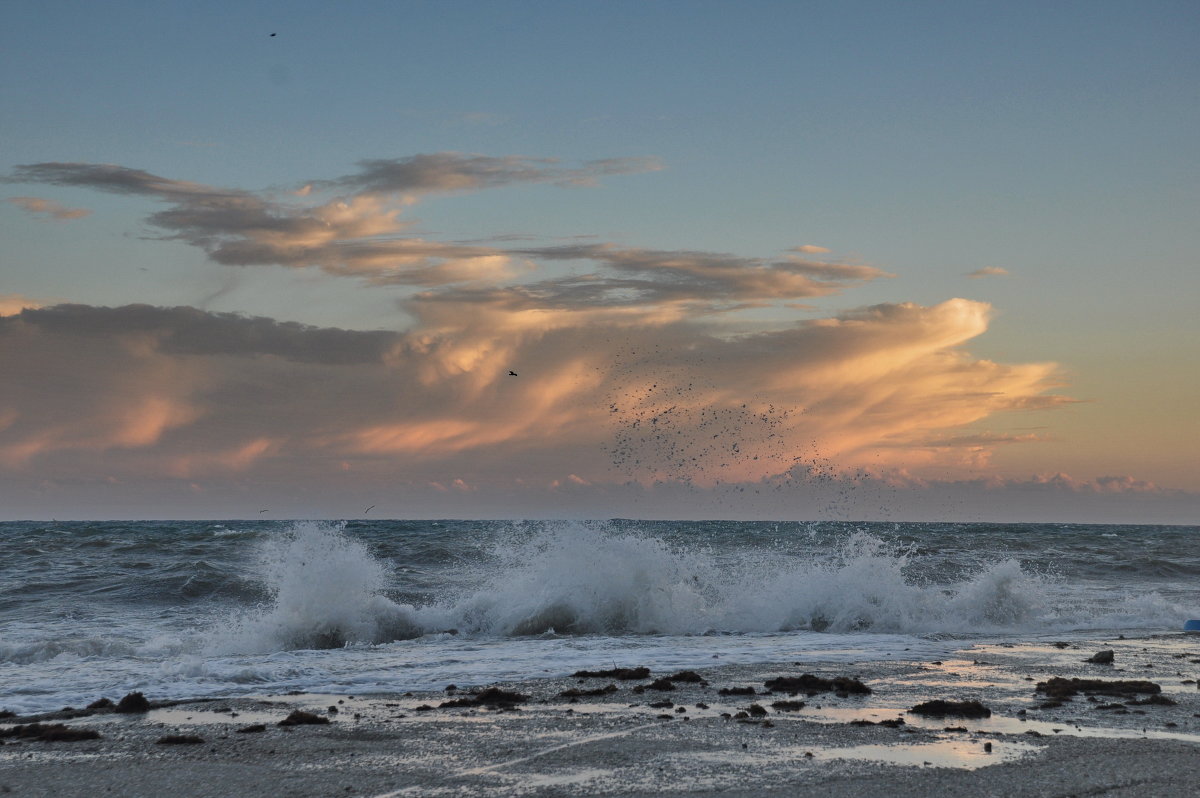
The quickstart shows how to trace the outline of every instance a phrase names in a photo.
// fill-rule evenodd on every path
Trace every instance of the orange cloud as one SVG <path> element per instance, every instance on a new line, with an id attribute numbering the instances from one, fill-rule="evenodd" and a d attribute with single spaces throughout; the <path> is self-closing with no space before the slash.
<path id="1" fill-rule="evenodd" d="M 0 317 L 14 315 L 18 314 L 26 308 L 34 309 L 41 307 L 41 303 L 18 294 L 0 294 Z"/>
<path id="2" fill-rule="evenodd" d="M 959 430 L 998 413 L 1056 405 L 1057 368 L 1050 364 L 1005 365 L 970 357 L 959 347 L 985 329 L 990 310 L 981 303 L 953 299 L 935 306 L 883 305 L 748 336 L 729 337 L 719 328 L 651 308 L 585 311 L 510 306 L 505 297 L 446 319 L 443 303 L 428 301 L 432 316 L 407 333 L 334 330 L 179 308 L 56 306 L 0 320 L 0 371 L 24 377 L 0 386 L 0 462 L 13 469 L 51 468 L 69 453 L 75 466 L 102 454 L 106 465 L 186 477 L 270 469 L 285 472 L 327 461 L 329 471 L 385 458 L 414 477 L 434 462 L 465 480 L 512 478 L 516 452 L 531 474 L 573 475 L 586 482 L 677 480 L 701 485 L 784 476 L 818 452 L 846 468 L 895 464 L 935 469 L 977 460 L 996 446 L 1019 442 L 978 437 L 968 445 L 936 445 Z"/>
<path id="3" fill-rule="evenodd" d="M 890 302 L 816 318 L 795 316 L 796 300 L 832 296 L 860 284 L 893 276 L 874 266 L 826 258 L 826 248 L 802 244 L 770 258 L 691 249 L 661 250 L 579 239 L 553 246 L 448 242 L 410 236 L 403 214 L 418 198 L 525 183 L 586 184 L 604 176 L 658 169 L 649 159 L 611 159 L 567 167 L 551 159 L 439 153 L 360 162 L 356 172 L 276 195 L 180 181 L 113 164 L 45 163 L 19 167 L 6 180 L 81 187 L 146 197 L 162 204 L 146 221 L 225 265 L 313 268 L 378 286 L 410 286 L 398 301 L 414 322 L 405 332 L 329 329 L 187 308 L 53 306 L 0 317 L 0 373 L 18 376 L 0 385 L 0 464 L 17 471 L 53 474 L 98 470 L 201 480 L 224 474 L 303 480 L 334 472 L 366 475 L 387 467 L 419 484 L 449 491 L 517 478 L 567 491 L 615 483 L 711 485 L 797 478 L 822 457 L 838 470 L 905 468 L 925 478 L 965 465 L 982 465 L 996 448 L 1037 440 L 979 432 L 981 423 L 995 415 L 1062 405 L 1059 369 L 1051 363 L 1002 364 L 972 357 L 964 347 L 989 327 L 991 306 L 957 297 L 931 306 Z"/>
<path id="4" fill-rule="evenodd" d="M 86 217 L 92 212 L 88 209 L 74 208 L 68 208 L 54 201 L 41 198 L 26 196 L 19 196 L 6 199 L 11 203 L 32 214 L 39 214 L 47 216 L 57 221 L 67 221 Z"/>

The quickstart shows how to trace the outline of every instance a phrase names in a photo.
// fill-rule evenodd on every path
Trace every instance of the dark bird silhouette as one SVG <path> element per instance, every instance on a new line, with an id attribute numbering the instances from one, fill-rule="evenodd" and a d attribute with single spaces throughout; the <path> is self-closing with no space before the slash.
<path id="1" fill-rule="evenodd" d="M 375 507 L 376 505 L 373 504 L 364 510 L 363 513 L 365 514 Z"/>
<path id="2" fill-rule="evenodd" d="M 276 33 L 272 33 L 268 35 L 271 37 L 276 37 L 277 34 Z"/>
<path id="3" fill-rule="evenodd" d="M 257 512 L 262 513 L 268 512 L 270 510 L 265 509 L 261 509 Z"/>
<path id="4" fill-rule="evenodd" d="M 508 376 L 513 376 L 515 377 L 519 375 L 514 371 L 510 370 L 509 370 L 508 372 Z"/>

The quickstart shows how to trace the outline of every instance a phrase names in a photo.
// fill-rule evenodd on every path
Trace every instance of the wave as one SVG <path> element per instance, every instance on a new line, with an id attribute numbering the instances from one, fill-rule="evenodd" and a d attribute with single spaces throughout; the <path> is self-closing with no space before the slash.
<path id="1" fill-rule="evenodd" d="M 27 664 L 50 661 L 62 657 L 84 658 L 91 657 L 101 657 L 108 658 L 134 656 L 137 651 L 136 646 L 124 641 L 115 641 L 101 637 L 83 637 L 83 638 L 60 640 L 42 640 L 31 642 L 12 644 L 0 643 L 0 662 L 20 664 Z"/>
<path id="2" fill-rule="evenodd" d="M 0 641 L 0 662 L 24 665 L 54 661 L 132 659 L 157 660 L 176 655 L 184 651 L 188 644 L 187 640 L 173 635 L 160 635 L 147 640 L 121 639 L 109 635 L 79 634 L 67 632 L 60 636 L 12 643 Z"/>
<path id="3" fill-rule="evenodd" d="M 263 653 L 280 650 L 386 643 L 446 632 L 480 637 L 506 637 L 555 633 L 561 635 L 690 635 L 805 630 L 830 633 L 873 632 L 940 634 L 1039 632 L 1116 622 L 1132 626 L 1174 625 L 1180 609 L 1153 593 L 1105 606 L 1059 579 L 1029 571 L 1013 558 L 981 563 L 965 577 L 949 583 L 914 577 L 913 553 L 860 531 L 849 535 L 833 548 L 816 547 L 806 555 L 752 547 L 737 551 L 691 550 L 650 535 L 593 524 L 557 523 L 532 532 L 513 528 L 472 564 L 462 565 L 443 595 L 419 605 L 388 599 L 396 568 L 375 556 L 365 544 L 347 535 L 343 525 L 302 523 L 260 545 L 257 573 L 270 599 L 211 630 L 206 645 L 212 653 Z"/>
<path id="4" fill-rule="evenodd" d="M 259 545 L 257 574 L 270 599 L 263 606 L 244 612 L 219 626 L 211 635 L 207 647 L 214 652 L 260 653 L 278 650 L 339 647 L 353 643 L 368 643 L 415 637 L 422 633 L 411 619 L 411 609 L 394 603 L 382 595 L 389 576 L 389 567 L 373 556 L 364 544 L 345 535 L 344 525 L 299 523 L 286 535 L 268 539 Z"/>

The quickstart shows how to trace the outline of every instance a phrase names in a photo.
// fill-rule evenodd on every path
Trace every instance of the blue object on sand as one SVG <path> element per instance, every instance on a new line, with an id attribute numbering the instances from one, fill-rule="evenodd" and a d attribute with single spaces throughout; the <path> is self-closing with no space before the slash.
<path id="1" fill-rule="evenodd" d="M 1200 619 L 1193 619 L 1185 621 L 1184 630 L 1187 631 L 1200 631 Z"/>

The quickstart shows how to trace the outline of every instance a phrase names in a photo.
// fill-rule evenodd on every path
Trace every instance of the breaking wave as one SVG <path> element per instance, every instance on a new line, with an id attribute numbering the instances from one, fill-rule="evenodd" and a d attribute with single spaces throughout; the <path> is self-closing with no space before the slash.
<path id="1" fill-rule="evenodd" d="M 384 643 L 446 632 L 481 637 L 537 635 L 690 635 L 804 630 L 833 633 L 882 632 L 917 634 L 964 634 L 1006 632 L 1042 632 L 1097 624 L 1102 619 L 1138 626 L 1174 624 L 1180 609 L 1151 593 L 1103 609 L 1088 595 L 1049 575 L 1030 572 L 1013 558 L 981 563 L 965 577 L 948 583 L 914 576 L 914 554 L 866 533 L 852 533 L 831 549 L 823 547 L 805 554 L 758 548 L 729 551 L 687 549 L 652 536 L 595 525 L 562 523 L 531 533 L 515 529 L 454 575 L 453 587 L 423 602 L 405 603 L 388 598 L 401 588 L 395 569 L 338 526 L 303 523 L 261 545 L 257 572 L 270 599 L 215 629 L 207 641 L 210 651 L 257 653 L 281 650 Z"/>
<path id="2" fill-rule="evenodd" d="M 423 633 L 413 622 L 409 609 L 396 604 L 383 595 L 390 574 L 388 566 L 373 556 L 364 544 L 347 536 L 342 527 L 313 523 L 299 523 L 287 534 L 269 539 L 259 545 L 257 573 L 269 597 L 265 603 L 220 625 L 210 639 L 208 648 L 215 652 L 260 653 L 283 649 L 335 648 L 354 643 L 382 642 L 418 636 Z"/>

